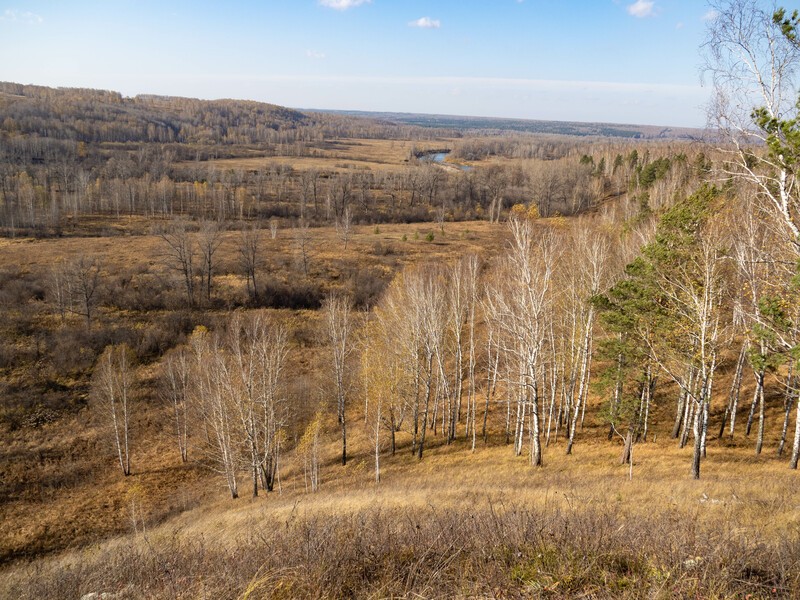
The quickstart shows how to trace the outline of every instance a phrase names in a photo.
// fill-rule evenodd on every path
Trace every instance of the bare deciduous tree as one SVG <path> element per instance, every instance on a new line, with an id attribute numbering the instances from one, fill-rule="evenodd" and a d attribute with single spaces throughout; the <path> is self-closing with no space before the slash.
<path id="1" fill-rule="evenodd" d="M 127 476 L 131 474 L 130 438 L 131 396 L 134 379 L 133 362 L 133 353 L 127 345 L 122 344 L 118 346 L 107 346 L 96 364 L 93 377 L 93 394 L 98 404 L 103 419 L 111 426 L 116 454 L 123 474 Z"/>
<path id="2" fill-rule="evenodd" d="M 249 227 L 243 226 L 241 230 L 239 245 L 239 261 L 245 276 L 248 292 L 252 300 L 257 304 L 259 299 L 258 292 L 258 283 L 257 279 L 258 273 L 263 261 L 261 256 L 262 236 L 261 230 L 257 226 Z"/>
<path id="3" fill-rule="evenodd" d="M 348 380 L 347 369 L 347 361 L 353 349 L 350 337 L 351 331 L 351 304 L 350 299 L 342 295 L 334 294 L 327 297 L 323 305 L 323 310 L 325 317 L 325 326 L 331 350 L 332 366 L 336 397 L 337 419 L 341 429 L 342 449 L 342 466 L 347 463 L 347 421 L 346 417 Z"/>
<path id="4" fill-rule="evenodd" d="M 779 21 L 774 18 L 774 12 L 748 0 L 715 0 L 710 4 L 715 16 L 709 23 L 704 49 L 706 53 L 705 71 L 712 79 L 714 95 L 709 111 L 709 123 L 722 133 L 731 146 L 720 148 L 727 158 L 724 167 L 725 175 L 739 178 L 753 186 L 762 202 L 762 208 L 774 214 L 788 234 L 788 239 L 800 252 L 800 193 L 796 180 L 796 154 L 790 151 L 796 131 L 798 112 L 798 86 L 795 78 L 800 67 L 800 47 L 783 32 Z"/>
<path id="5" fill-rule="evenodd" d="M 159 237 L 164 241 L 167 247 L 166 255 L 170 262 L 170 266 L 180 274 L 183 281 L 187 304 L 190 308 L 195 306 L 195 265 L 197 246 L 187 230 L 184 220 L 175 220 L 167 229 L 159 233 Z"/>
<path id="6" fill-rule="evenodd" d="M 191 391 L 190 384 L 193 373 L 190 354 L 186 346 L 180 346 L 166 353 L 163 360 L 161 378 L 161 395 L 164 401 L 172 406 L 175 420 L 176 439 L 182 462 L 188 462 L 189 432 L 190 415 L 189 411 Z"/>
<path id="7" fill-rule="evenodd" d="M 218 221 L 205 221 L 201 224 L 198 236 L 198 243 L 200 250 L 202 261 L 202 279 L 205 290 L 206 301 L 210 301 L 213 277 L 214 256 L 222 241 L 223 226 Z"/>
<path id="8" fill-rule="evenodd" d="M 100 266 L 97 260 L 82 256 L 67 266 L 68 289 L 72 296 L 72 300 L 69 304 L 73 312 L 85 318 L 87 327 L 91 327 L 92 319 L 98 300 L 98 293 L 100 285 Z"/>

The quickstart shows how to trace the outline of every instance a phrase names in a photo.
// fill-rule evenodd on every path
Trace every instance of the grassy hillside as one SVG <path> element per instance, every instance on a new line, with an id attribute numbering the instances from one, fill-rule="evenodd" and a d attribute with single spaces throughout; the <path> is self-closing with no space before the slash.
<path id="1" fill-rule="evenodd" d="M 190 449 L 190 462 L 182 466 L 173 437 L 170 409 L 158 396 L 158 365 L 140 345 L 160 327 L 167 313 L 103 307 L 93 329 L 106 343 L 127 337 L 141 352 L 139 403 L 132 431 L 133 475 L 120 474 L 106 430 L 88 394 L 90 364 L 58 375 L 57 351 L 79 356 L 90 349 L 80 319 L 63 328 L 40 301 L 31 300 L 25 309 L 28 325 L 74 335 L 73 346 L 49 349 L 49 340 L 38 341 L 42 356 L 35 360 L 36 337 L 6 328 L 4 336 L 18 341 L 3 370 L 7 400 L 33 384 L 49 390 L 19 415 L 6 413 L 3 423 L 2 588 L 10 596 L 24 598 L 78 597 L 91 592 L 111 592 L 123 597 L 341 597 L 542 596 L 567 598 L 586 593 L 599 597 L 792 597 L 800 588 L 797 567 L 800 556 L 796 502 L 798 480 L 770 450 L 757 458 L 740 430 L 734 441 L 711 438 L 702 481 L 689 479 L 690 448 L 681 449 L 668 437 L 676 391 L 666 384 L 656 390 L 649 440 L 635 446 L 632 466 L 619 464 L 621 440 L 606 441 L 605 397 L 593 393 L 573 455 L 566 457 L 563 433 L 544 450 L 544 467 L 530 467 L 526 451 L 517 458 L 502 434 L 506 403 L 500 398 L 490 414 L 490 437 L 472 452 L 461 426 L 449 446 L 440 431 L 433 433 L 425 460 L 412 457 L 410 432 L 398 432 L 398 454 L 391 456 L 383 438 L 380 483 L 374 481 L 373 445 L 359 396 L 353 397 L 350 434 L 351 460 L 345 468 L 338 464 L 338 433 L 333 415 L 324 421 L 319 492 L 310 493 L 302 455 L 288 450 L 279 471 L 279 489 L 256 499 L 229 500 L 223 483 L 197 448 Z M 357 229 L 346 250 L 334 229 L 314 230 L 313 277 L 331 289 L 343 285 L 348 263 L 395 273 L 403 266 L 428 261 L 447 261 L 468 252 L 497 253 L 508 233 L 503 225 L 449 224 L 427 242 L 428 228 L 396 225 Z M 45 272 L 51 257 L 86 253 L 100 258 L 110 289 L 129 272 L 170 280 L 156 236 L 127 237 L 5 241 L 2 247 L 3 270 L 16 269 L 19 282 Z M 319 316 L 313 312 L 277 312 L 292 325 L 292 378 L 309 381 L 295 391 L 299 419 L 289 431 L 288 447 L 295 446 L 310 412 L 332 402 L 321 390 L 327 366 Z M 218 295 L 232 298 L 243 292 L 243 279 L 235 273 L 237 232 L 228 232 L 221 245 Z M 293 254 L 291 232 L 282 230 L 268 244 L 273 273 L 294 268 L 280 262 Z M 161 343 L 179 342 L 195 323 L 219 324 L 226 314 L 224 308 L 202 311 Z M 768 414 L 768 448 L 773 448 L 782 414 L 776 397 Z M 719 376 L 719 390 L 731 385 L 731 360 Z M 378 244 L 392 252 L 374 252 Z"/>
<path id="2" fill-rule="evenodd" d="M 718 189 L 704 183 L 721 179 L 721 156 L 706 146 L 677 142 L 587 137 L 442 130 L 343 116 L 310 115 L 258 103 L 122 96 L 110 92 L 3 85 L 0 148 L 0 388 L 0 597 L 61 598 L 106 593 L 118 598 L 421 597 L 775 598 L 800 596 L 800 538 L 797 471 L 788 469 L 797 414 L 797 259 L 733 181 Z M 468 170 L 417 159 L 425 149 L 453 150 L 448 157 Z M 737 424 L 732 433 L 721 426 L 735 400 Z M 349 331 L 337 373 L 333 365 L 343 330 Z M 693 457 L 703 464 L 701 480 L 689 475 Z M 131 472 L 124 475 L 123 446 L 130 455 Z"/>

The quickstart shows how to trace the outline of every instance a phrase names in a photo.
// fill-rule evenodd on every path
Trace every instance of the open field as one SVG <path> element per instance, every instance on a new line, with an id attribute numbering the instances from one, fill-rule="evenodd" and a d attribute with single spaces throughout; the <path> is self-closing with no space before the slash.
<path id="1" fill-rule="evenodd" d="M 328 172 L 344 172 L 364 170 L 391 172 L 400 172 L 407 167 L 413 151 L 423 151 L 427 149 L 436 149 L 451 148 L 455 140 L 444 138 L 439 140 L 421 141 L 365 139 L 330 140 L 309 150 L 310 156 L 258 156 L 210 160 L 203 164 L 221 169 L 238 169 L 254 171 L 273 165 L 286 166 L 298 171 L 303 171 L 312 169 Z M 182 164 L 191 165 L 190 161 Z"/>

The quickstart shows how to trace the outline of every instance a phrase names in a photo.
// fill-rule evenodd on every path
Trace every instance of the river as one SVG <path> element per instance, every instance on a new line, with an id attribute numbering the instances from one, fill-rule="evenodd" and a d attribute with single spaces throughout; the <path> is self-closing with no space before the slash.
<path id="1" fill-rule="evenodd" d="M 474 167 L 453 162 L 445 162 L 446 158 L 450 151 L 446 152 L 437 152 L 425 153 L 419 156 L 419 160 L 440 164 L 446 167 L 453 167 L 465 171 L 470 171 Z"/>

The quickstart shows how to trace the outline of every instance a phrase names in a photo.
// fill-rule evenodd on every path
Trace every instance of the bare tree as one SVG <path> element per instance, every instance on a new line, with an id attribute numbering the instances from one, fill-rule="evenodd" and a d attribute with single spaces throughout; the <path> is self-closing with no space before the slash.
<path id="1" fill-rule="evenodd" d="M 213 470 L 224 476 L 232 499 L 239 498 L 237 473 L 239 460 L 235 409 L 230 402 L 230 395 L 227 391 L 229 378 L 224 353 L 218 335 L 209 332 L 204 328 L 199 328 L 191 335 L 190 344 L 192 349 L 195 374 L 194 381 L 195 403 L 202 418 L 206 436 L 206 443 L 203 448 Z"/>
<path id="2" fill-rule="evenodd" d="M 131 395 L 134 378 L 133 365 L 133 353 L 129 347 L 123 344 L 118 346 L 107 346 L 99 358 L 94 370 L 92 391 L 100 409 L 102 417 L 112 428 L 115 449 L 122 472 L 126 476 L 131 475 L 130 439 Z"/>
<path id="3" fill-rule="evenodd" d="M 261 256 L 262 236 L 261 230 L 257 226 L 247 227 L 243 226 L 241 230 L 239 245 L 239 261 L 245 276 L 248 291 L 253 301 L 257 304 L 259 299 L 257 275 L 263 261 Z"/>
<path id="4" fill-rule="evenodd" d="M 87 327 L 91 327 L 92 319 L 98 300 L 98 293 L 101 279 L 100 278 L 101 269 L 97 260 L 82 256 L 67 266 L 67 275 L 68 279 L 67 288 L 72 296 L 72 300 L 69 304 L 73 312 L 85 318 Z"/>
<path id="5" fill-rule="evenodd" d="M 191 390 L 190 386 L 192 375 L 192 368 L 190 352 L 185 346 L 179 346 L 165 354 L 162 365 L 161 380 L 161 396 L 164 401 L 172 406 L 175 422 L 176 439 L 182 462 L 188 462 L 189 432 L 189 411 Z"/>
<path id="6" fill-rule="evenodd" d="M 528 219 L 512 218 L 509 224 L 512 237 L 509 250 L 502 268 L 506 275 L 498 286 L 487 294 L 487 305 L 490 318 L 495 320 L 498 329 L 502 331 L 503 351 L 511 360 L 514 392 L 517 399 L 514 448 L 517 455 L 522 453 L 526 418 L 529 422 L 530 454 L 531 465 L 542 466 L 540 414 L 540 396 L 542 391 L 543 367 L 543 348 L 549 329 L 551 302 L 550 287 L 557 250 L 551 231 L 542 231 L 540 235 L 534 235 L 533 223 Z"/>
<path id="7" fill-rule="evenodd" d="M 300 260 L 304 275 L 308 276 L 309 269 L 311 238 L 307 221 L 301 220 L 295 230 L 295 245 L 300 255 Z"/>
<path id="8" fill-rule="evenodd" d="M 582 422 L 589 385 L 595 310 L 592 300 L 606 282 L 606 275 L 608 259 L 608 242 L 599 231 L 590 229 L 584 223 L 576 232 L 574 248 L 576 270 L 572 263 L 566 268 L 573 272 L 577 272 L 577 276 L 569 290 L 572 298 L 575 315 L 574 321 L 578 326 L 580 343 L 578 344 L 574 362 L 575 368 L 572 382 L 577 382 L 577 394 L 573 399 L 572 417 L 569 429 L 566 453 L 571 454 L 579 417 Z M 576 388 L 571 384 L 571 391 Z"/>
<path id="9" fill-rule="evenodd" d="M 183 281 L 187 304 L 190 308 L 195 306 L 195 264 L 197 249 L 196 245 L 187 230 L 185 220 L 176 220 L 167 228 L 158 235 L 165 243 L 167 247 L 166 255 L 170 262 L 170 266 L 180 273 Z"/>
<path id="10" fill-rule="evenodd" d="M 346 249 L 352 233 L 352 220 L 350 207 L 348 206 L 344 208 L 341 218 L 336 218 L 336 230 L 339 237 L 342 241 L 344 245 L 344 249 Z"/>
<path id="11" fill-rule="evenodd" d="M 323 304 L 323 311 L 325 318 L 325 326 L 330 346 L 336 397 L 337 419 L 341 429 L 342 447 L 342 465 L 346 465 L 347 459 L 347 421 L 346 417 L 348 380 L 347 371 L 347 361 L 353 349 L 350 337 L 351 331 L 351 302 L 349 298 L 338 294 L 329 295 Z"/>
<path id="12" fill-rule="evenodd" d="M 319 489 L 320 479 L 320 436 L 322 428 L 322 413 L 316 413 L 306 428 L 304 433 L 300 440 L 297 449 L 298 454 L 303 458 L 304 480 L 307 491 L 315 492 Z"/>
<path id="13" fill-rule="evenodd" d="M 62 260 L 52 266 L 48 274 L 47 283 L 47 297 L 54 306 L 60 317 L 62 324 L 65 323 L 67 313 L 72 313 L 72 293 L 68 265 Z"/>
<path id="14" fill-rule="evenodd" d="M 213 264 L 214 256 L 222 241 L 223 226 L 218 221 L 204 221 L 201 224 L 198 236 L 198 243 L 200 250 L 202 261 L 202 279 L 204 283 L 206 301 L 210 301 L 213 277 Z"/>
<path id="15" fill-rule="evenodd" d="M 714 96 L 708 112 L 710 124 L 723 134 L 730 145 L 719 149 L 727 156 L 723 169 L 725 175 L 742 179 L 756 190 L 763 209 L 773 214 L 782 225 L 790 243 L 800 252 L 800 193 L 796 180 L 796 153 L 793 149 L 797 133 L 798 103 L 798 87 L 795 77 L 800 66 L 800 48 L 794 39 L 783 31 L 781 21 L 774 13 L 749 0 L 715 0 L 710 3 L 715 16 L 709 23 L 705 45 L 705 71 L 713 82 Z"/>

